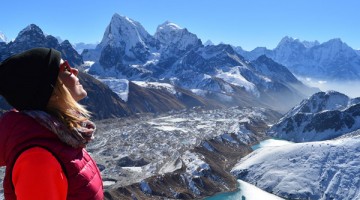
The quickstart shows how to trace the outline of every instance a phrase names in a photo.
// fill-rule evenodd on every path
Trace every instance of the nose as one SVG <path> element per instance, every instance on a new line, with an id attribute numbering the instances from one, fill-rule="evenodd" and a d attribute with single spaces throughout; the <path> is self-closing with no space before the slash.
<path id="1" fill-rule="evenodd" d="M 71 73 L 72 73 L 76 76 L 77 76 L 79 72 L 78 69 L 74 68 L 71 68 Z"/>

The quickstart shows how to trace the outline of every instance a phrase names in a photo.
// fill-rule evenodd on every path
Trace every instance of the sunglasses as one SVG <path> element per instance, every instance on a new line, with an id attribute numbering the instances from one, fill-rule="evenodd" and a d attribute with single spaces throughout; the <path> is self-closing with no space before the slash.
<path id="1" fill-rule="evenodd" d="M 71 77 L 71 74 L 73 74 L 72 70 L 73 70 L 69 64 L 67 60 L 66 60 L 61 64 L 60 65 L 60 71 L 63 72 L 69 72 L 70 74 Z"/>

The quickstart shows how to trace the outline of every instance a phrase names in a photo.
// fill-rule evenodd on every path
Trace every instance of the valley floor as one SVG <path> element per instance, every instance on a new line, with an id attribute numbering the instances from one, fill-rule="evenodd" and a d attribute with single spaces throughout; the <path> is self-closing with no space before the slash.
<path id="1" fill-rule="evenodd" d="M 106 198 L 111 199 L 138 197 L 138 199 L 171 198 L 179 198 L 190 199 L 206 197 L 219 192 L 235 190 L 237 186 L 237 182 L 234 176 L 230 174 L 230 170 L 239 159 L 251 152 L 251 145 L 258 142 L 266 137 L 264 133 L 272 123 L 279 119 L 280 115 L 273 111 L 261 108 L 246 108 L 235 107 L 227 109 L 182 111 L 169 113 L 156 116 L 150 115 L 128 118 L 97 121 L 98 133 L 96 140 L 88 148 L 100 166 L 104 179 L 109 183 L 106 187 Z"/>

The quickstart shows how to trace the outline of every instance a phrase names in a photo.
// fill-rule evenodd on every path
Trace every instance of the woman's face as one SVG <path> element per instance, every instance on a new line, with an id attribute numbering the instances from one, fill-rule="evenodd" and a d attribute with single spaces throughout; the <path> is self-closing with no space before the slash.
<path id="1" fill-rule="evenodd" d="M 79 73 L 77 69 L 73 68 L 71 68 L 67 61 L 65 61 L 61 59 L 60 64 L 59 78 L 68 89 L 73 98 L 77 101 L 78 101 L 86 97 L 87 96 L 87 92 L 85 91 L 83 87 L 80 83 L 78 78 L 77 77 L 78 73 Z"/>

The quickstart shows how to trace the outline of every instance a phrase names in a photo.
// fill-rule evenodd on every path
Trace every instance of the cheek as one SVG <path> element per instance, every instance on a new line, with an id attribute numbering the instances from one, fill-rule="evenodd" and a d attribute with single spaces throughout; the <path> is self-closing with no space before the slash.
<path id="1" fill-rule="evenodd" d="M 76 80 L 70 76 L 66 74 L 67 75 L 61 75 L 59 76 L 64 85 L 69 88 L 74 87 L 76 83 Z"/>

